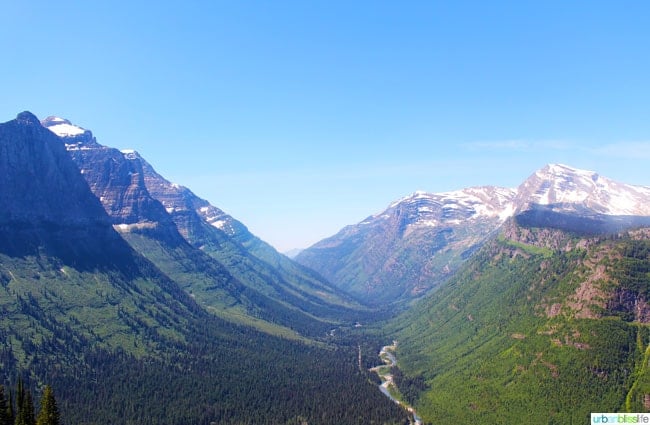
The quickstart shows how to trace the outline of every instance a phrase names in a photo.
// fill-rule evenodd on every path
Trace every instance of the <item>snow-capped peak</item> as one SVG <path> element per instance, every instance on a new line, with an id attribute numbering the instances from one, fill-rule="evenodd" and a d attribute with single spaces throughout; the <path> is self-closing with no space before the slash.
<path id="1" fill-rule="evenodd" d="M 533 205 L 545 206 L 554 210 L 569 211 L 587 210 L 606 215 L 650 215 L 650 206 L 647 201 L 650 197 L 650 187 L 636 186 L 620 183 L 599 175 L 595 171 L 582 170 L 560 164 L 549 164 L 536 172 L 523 183 L 518 189 L 518 210 L 522 211 Z"/>
<path id="2" fill-rule="evenodd" d="M 650 187 L 623 184 L 604 177 L 593 171 L 577 169 L 563 164 L 549 164 L 534 173 L 516 189 L 488 186 L 467 188 L 460 190 L 436 193 L 417 191 L 390 204 L 387 209 L 364 220 L 359 224 L 365 226 L 381 221 L 391 220 L 397 217 L 409 227 L 461 225 L 473 220 L 489 220 L 501 222 L 514 215 L 533 209 L 541 208 L 557 212 L 591 215 L 596 214 L 616 216 L 650 216 Z"/>
<path id="3" fill-rule="evenodd" d="M 514 207 L 512 202 L 516 194 L 514 189 L 487 186 L 483 187 L 474 187 L 453 191 L 437 193 L 429 193 L 422 191 L 418 191 L 389 205 L 388 209 L 377 215 L 368 218 L 361 224 L 368 224 L 378 218 L 388 219 L 396 214 L 405 219 L 409 226 L 424 226 L 457 225 L 467 220 L 483 219 L 503 221 L 513 214 Z"/>
<path id="4" fill-rule="evenodd" d="M 76 136 L 86 133 L 84 132 L 88 131 L 80 127 L 72 124 L 70 121 L 60 117 L 54 116 L 49 116 L 41 122 L 42 125 L 59 136 L 60 137 L 69 137 Z"/>

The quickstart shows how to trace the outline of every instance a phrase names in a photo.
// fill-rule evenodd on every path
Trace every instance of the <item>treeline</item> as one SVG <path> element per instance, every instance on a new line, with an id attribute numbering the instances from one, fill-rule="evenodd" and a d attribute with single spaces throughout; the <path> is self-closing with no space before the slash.
<path id="1" fill-rule="evenodd" d="M 4 386 L 0 385 L 0 425 L 60 425 L 60 415 L 56 400 L 51 386 L 46 386 L 41 397 L 39 411 L 37 417 L 35 414 L 33 396 L 31 392 L 26 390 L 23 380 L 19 379 L 16 386 L 15 392 L 9 391 L 6 395 Z"/>

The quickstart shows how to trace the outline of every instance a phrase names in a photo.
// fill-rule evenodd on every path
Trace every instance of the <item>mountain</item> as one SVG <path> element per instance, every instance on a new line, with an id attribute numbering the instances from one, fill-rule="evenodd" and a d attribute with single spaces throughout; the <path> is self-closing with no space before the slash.
<path id="1" fill-rule="evenodd" d="M 282 253 L 290 258 L 294 258 L 302 252 L 302 249 L 298 248 L 295 248 L 288 251 Z"/>
<path id="2" fill-rule="evenodd" d="M 497 422 L 516 423 L 522 416 L 531 424 L 578 423 L 589 420 L 590 412 L 648 412 L 650 408 L 650 374 L 647 368 L 650 342 L 650 286 L 647 279 L 650 268 L 650 227 L 612 235 L 579 234 L 555 228 L 521 226 L 513 217 L 445 283 L 410 310 L 394 320 L 386 331 L 396 340 L 399 369 L 395 371 L 395 381 L 404 395 L 427 422 L 443 416 L 458 424 Z"/>
<path id="3" fill-rule="evenodd" d="M 550 164 L 539 170 L 529 177 L 518 189 L 518 194 L 515 200 L 516 212 L 520 221 L 529 225 L 549 226 L 581 232 L 585 231 L 593 233 L 614 232 L 633 226 L 646 225 L 650 223 L 650 187 L 634 186 L 614 181 L 591 171 L 581 170 L 558 164 Z"/>
<path id="4" fill-rule="evenodd" d="M 2 208 L 0 212 L 0 231 L 3 242 L 0 246 L 0 253 L 14 257 L 27 257 L 41 254 L 58 258 L 65 266 L 73 266 L 80 270 L 104 270 L 118 264 L 125 270 L 137 269 L 137 261 L 132 250 L 110 226 L 110 220 L 104 211 L 101 204 L 92 194 L 58 138 L 41 126 L 36 117 L 28 112 L 22 112 L 15 120 L 2 124 L 0 135 L 2 141 L 0 184 L 0 196 Z M 47 189 L 34 190 L 34 187 Z"/>
<path id="5" fill-rule="evenodd" d="M 512 211 L 513 190 L 493 187 L 478 187 L 452 192 L 434 194 L 419 192 L 394 202 L 383 212 L 369 217 L 357 225 L 346 227 L 337 234 L 318 243 L 302 252 L 296 257 L 296 261 L 315 270 L 344 289 L 374 303 L 385 303 L 394 300 L 419 296 L 446 279 L 503 221 Z"/>
<path id="6" fill-rule="evenodd" d="M 516 215 L 519 222 L 529 226 L 552 226 L 566 230 L 597 233 L 618 231 L 631 226 L 650 224 L 650 188 L 621 184 L 589 171 L 580 170 L 563 165 L 551 164 L 534 173 L 515 190 L 488 186 L 438 194 L 419 192 L 392 203 L 385 211 L 367 218 L 359 224 L 348 226 L 335 235 L 317 243 L 299 254 L 295 260 L 315 270 L 340 287 L 370 302 L 381 304 L 420 296 L 446 279 L 501 226 L 506 219 Z"/>
<path id="7" fill-rule="evenodd" d="M 129 150 L 122 151 L 99 144 L 90 132 L 57 117 L 47 117 L 42 124 L 62 138 L 71 157 L 77 164 L 93 192 L 102 203 L 115 228 L 133 247 L 179 284 L 201 304 L 220 317 L 254 326 L 267 331 L 290 337 L 302 335 L 321 336 L 342 321 L 355 322 L 362 309 L 360 305 L 311 271 L 291 261 L 251 234 L 243 224 L 194 194 L 188 189 L 165 179 L 135 151 Z"/>
<path id="8" fill-rule="evenodd" d="M 544 206 L 557 212 L 575 212 L 581 214 L 600 214 L 612 216 L 650 216 L 650 205 L 648 201 L 650 197 L 650 187 L 636 186 L 620 183 L 599 175 L 595 172 L 582 170 L 559 164 L 550 164 L 532 174 L 518 189 L 515 203 L 519 212 L 537 207 Z"/>
<path id="9" fill-rule="evenodd" d="M 407 414 L 387 401 L 358 366 L 356 345 L 309 343 L 281 338 L 221 319 L 200 306 L 176 281 L 131 247 L 122 236 L 139 233 L 163 245 L 176 241 L 193 247 L 166 228 L 170 220 L 139 189 L 139 178 L 132 174 L 130 180 L 116 170 L 135 172 L 109 155 L 103 164 L 111 171 L 93 181 L 112 202 L 101 204 L 64 145 L 81 142 L 61 138 L 42 126 L 33 114 L 24 112 L 14 120 L 0 124 L 0 225 L 2 239 L 0 258 L 0 384 L 12 386 L 21 375 L 29 388 L 39 390 L 45 382 L 53 387 L 65 423 L 183 424 L 296 423 L 306 422 L 320 424 L 360 423 L 359 418 L 377 423 L 404 423 Z M 128 181 L 127 191 L 119 191 L 104 183 Z M 215 284 L 229 285 L 227 274 L 224 281 L 215 279 Z M 78 138 L 91 136 L 86 131 L 73 134 Z M 114 206 L 108 215 L 106 205 Z"/>

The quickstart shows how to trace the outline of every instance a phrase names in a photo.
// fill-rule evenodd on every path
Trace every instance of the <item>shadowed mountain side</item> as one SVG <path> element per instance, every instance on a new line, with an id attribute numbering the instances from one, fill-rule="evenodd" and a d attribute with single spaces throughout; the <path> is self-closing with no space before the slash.
<path id="1" fill-rule="evenodd" d="M 61 139 L 95 195 L 102 203 L 115 228 L 129 244 L 187 291 L 195 300 L 209 311 L 223 318 L 289 337 L 296 337 L 296 332 L 301 335 L 320 336 L 337 324 L 356 321 L 364 310 L 361 306 L 310 271 L 292 262 L 249 233 L 245 226 L 193 194 L 188 189 L 164 180 L 136 151 L 121 151 L 100 145 L 90 131 L 81 129 L 60 118 L 50 117 L 42 122 L 56 133 L 61 122 L 67 122 L 65 129 L 77 129 L 74 135 L 63 135 Z M 275 251 L 277 268 L 254 255 L 225 231 L 232 231 L 237 236 L 244 236 L 265 247 L 272 260 Z M 201 213 L 228 220 L 228 228 L 221 228 Z"/>
<path id="2" fill-rule="evenodd" d="M 133 260 L 134 252 L 111 227 L 109 218 L 98 201 L 79 174 L 79 170 L 70 159 L 59 138 L 41 126 L 37 118 L 28 112 L 22 112 L 16 120 L 0 124 L 0 241 L 0 252 L 10 256 L 22 257 L 41 254 L 58 258 L 65 264 L 81 270 L 110 269 L 117 263 L 125 271 L 138 269 Z"/>
<path id="3" fill-rule="evenodd" d="M 553 209 L 558 206 L 533 205 L 530 210 L 525 211 L 515 216 L 517 223 L 526 227 L 546 227 L 558 229 L 579 234 L 600 234 L 615 233 L 630 228 L 646 226 L 650 225 L 650 217 L 645 216 L 615 215 L 596 214 L 587 211 L 582 214 L 575 212 L 558 212 Z"/>
<path id="4" fill-rule="evenodd" d="M 233 275 L 249 283 L 262 292 L 272 294 L 276 292 L 284 300 L 287 296 L 296 297 L 293 303 L 308 311 L 315 308 L 327 316 L 342 317 L 347 315 L 345 309 L 363 309 L 357 302 L 312 270 L 299 264 L 278 252 L 271 246 L 251 233 L 245 225 L 207 201 L 198 197 L 186 187 L 170 182 L 155 171 L 153 167 L 136 152 L 126 152 L 125 157 L 132 161 L 140 163 L 144 173 L 145 183 L 149 193 L 163 204 L 176 224 L 179 231 L 191 244 L 207 253 L 226 266 Z"/>

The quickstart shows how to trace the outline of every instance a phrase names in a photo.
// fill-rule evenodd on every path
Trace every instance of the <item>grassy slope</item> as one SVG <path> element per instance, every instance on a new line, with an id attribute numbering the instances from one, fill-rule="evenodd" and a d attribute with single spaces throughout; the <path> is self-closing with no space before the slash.
<path id="1" fill-rule="evenodd" d="M 645 355 L 650 337 L 647 326 L 626 322 L 604 311 L 604 318 L 579 318 L 565 301 L 557 315 L 549 314 L 549 305 L 573 296 L 580 285 L 587 280 L 595 264 L 605 265 L 609 271 L 623 266 L 617 255 L 625 241 L 605 241 L 590 248 L 551 252 L 547 249 L 501 238 L 490 243 L 450 282 L 394 323 L 393 328 L 399 341 L 398 354 L 401 369 L 410 377 L 424 377 L 429 389 L 420 394 L 416 407 L 421 416 L 432 422 L 441 414 L 460 423 L 514 423 L 524 417 L 531 423 L 583 423 L 593 411 L 643 410 L 642 397 L 649 389 Z M 607 287 L 613 285 L 604 278 L 594 280 L 594 287 Z M 599 304 L 597 297 L 590 302 Z"/>

